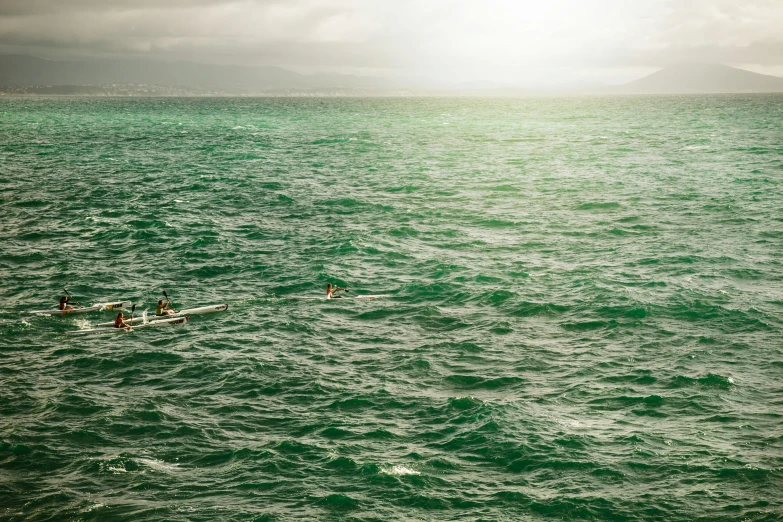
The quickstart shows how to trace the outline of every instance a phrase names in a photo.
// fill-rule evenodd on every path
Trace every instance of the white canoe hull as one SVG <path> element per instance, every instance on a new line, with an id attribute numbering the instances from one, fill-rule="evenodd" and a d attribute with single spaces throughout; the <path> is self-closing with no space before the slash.
<path id="1" fill-rule="evenodd" d="M 219 304 L 217 305 L 212 305 L 206 306 L 190 309 L 185 309 L 178 312 L 177 311 L 177 315 L 196 315 L 217 312 L 223 311 L 227 310 L 228 306 L 227 304 Z"/>
<path id="2" fill-rule="evenodd" d="M 115 310 L 127 308 L 130 308 L 132 305 L 131 301 L 116 301 L 114 302 L 100 303 L 87 307 L 82 307 L 71 310 L 47 310 L 31 311 L 30 313 L 38 315 L 68 315 L 86 313 L 96 311 L 111 310 Z"/>
<path id="3" fill-rule="evenodd" d="M 160 316 L 153 316 L 146 318 L 151 322 L 155 322 L 175 317 L 179 317 L 186 316 L 204 314 L 218 312 L 227 310 L 228 306 L 227 304 L 218 304 L 189 309 L 182 310 L 172 315 Z M 143 322 L 144 318 L 142 317 L 135 317 L 132 319 L 126 319 L 125 322 L 129 324 L 135 324 Z M 109 322 L 100 323 L 95 326 L 100 327 L 113 326 L 114 322 Z"/>
<path id="4" fill-rule="evenodd" d="M 346 300 L 370 300 L 382 298 L 387 298 L 392 296 L 388 294 L 379 294 L 377 295 L 345 296 L 338 297 L 332 298 L 328 298 L 324 296 L 320 297 L 310 296 L 295 296 L 285 297 L 286 299 L 293 300 L 319 300 L 328 301 L 337 300 L 341 301 Z"/>
<path id="5" fill-rule="evenodd" d="M 81 330 L 69 331 L 63 332 L 68 335 L 84 335 L 105 333 L 127 331 L 148 328 L 167 326 L 172 326 L 186 323 L 190 319 L 186 316 L 184 317 L 175 317 L 141 324 L 127 328 L 105 327 Z"/>

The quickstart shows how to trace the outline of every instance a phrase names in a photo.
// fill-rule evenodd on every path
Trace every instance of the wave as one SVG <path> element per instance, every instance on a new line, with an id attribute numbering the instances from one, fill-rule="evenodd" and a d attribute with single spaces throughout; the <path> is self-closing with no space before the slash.
<path id="1" fill-rule="evenodd" d="M 585 203 L 578 206 L 576 210 L 616 210 L 621 208 L 620 203 L 614 202 L 602 202 L 600 203 L 597 202 L 593 203 Z"/>
<path id="2" fill-rule="evenodd" d="M 680 375 L 671 378 L 668 384 L 668 388 L 687 388 L 697 386 L 722 389 L 727 389 L 736 385 L 733 378 L 710 373 L 709 373 L 702 377 L 691 377 Z"/>
<path id="3" fill-rule="evenodd" d="M 513 387 L 524 383 L 521 378 L 512 376 L 492 378 L 486 378 L 477 376 L 463 375 L 450 375 L 445 378 L 446 381 L 458 388 L 465 389 L 491 389 L 491 390 L 509 387 Z"/>

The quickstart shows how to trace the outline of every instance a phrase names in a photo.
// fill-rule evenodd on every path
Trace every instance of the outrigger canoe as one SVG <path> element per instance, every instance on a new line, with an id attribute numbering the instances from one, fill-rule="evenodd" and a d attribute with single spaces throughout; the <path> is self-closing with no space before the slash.
<path id="1" fill-rule="evenodd" d="M 391 295 L 387 294 L 378 294 L 374 295 L 344 296 L 328 298 L 325 296 L 288 296 L 284 298 L 292 300 L 335 300 L 339 301 L 346 300 L 370 300 L 391 297 Z"/>
<path id="2" fill-rule="evenodd" d="M 31 311 L 30 313 L 38 315 L 67 315 L 85 313 L 96 311 L 111 310 L 116 310 L 130 308 L 132 305 L 131 301 L 117 301 L 113 302 L 101 303 L 86 307 L 80 307 L 72 309 L 60 310 L 61 309 Z"/>
<path id="3" fill-rule="evenodd" d="M 204 314 L 223 311 L 227 310 L 228 306 L 227 304 L 218 304 L 216 305 L 212 305 L 189 309 L 185 309 L 177 312 L 171 315 L 161 316 L 154 316 L 146 318 L 151 322 L 155 322 L 175 317 L 179 317 L 186 316 Z M 132 319 L 126 319 L 125 322 L 129 324 L 136 324 L 144 321 L 144 317 L 136 317 Z M 113 326 L 114 321 L 96 324 L 97 327 Z"/>

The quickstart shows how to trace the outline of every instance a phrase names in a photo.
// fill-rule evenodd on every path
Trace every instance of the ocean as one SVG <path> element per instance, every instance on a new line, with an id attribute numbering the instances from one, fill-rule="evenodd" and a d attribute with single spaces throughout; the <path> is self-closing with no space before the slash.
<path id="1" fill-rule="evenodd" d="M 783 94 L 499 99 L 441 98 L 59 98 L 7 97 L 0 99 L 0 520 L 11 521 L 523 520 L 664 521 L 783 521 Z M 54 309 L 65 288 L 83 305 L 127 298 L 151 314 L 165 290 L 179 309 L 226 302 L 228 311 L 191 317 L 187 325 L 89 336 L 62 335 L 115 317 L 110 311 L 59 317 L 30 315 L 29 310 Z M 286 300 L 288 296 L 323 296 L 327 282 L 350 289 L 346 295 L 389 294 L 384 300 Z"/>

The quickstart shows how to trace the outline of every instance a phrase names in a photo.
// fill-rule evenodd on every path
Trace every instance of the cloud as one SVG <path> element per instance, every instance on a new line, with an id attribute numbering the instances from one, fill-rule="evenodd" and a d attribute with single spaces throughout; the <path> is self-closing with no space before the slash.
<path id="1" fill-rule="evenodd" d="M 783 66 L 783 3 L 778 0 L 701 0 L 679 1 L 651 0 L 551 0 L 547 1 L 489 0 L 483 3 L 464 0 L 228 0 L 69 0 L 4 0 L 0 5 L 0 52 L 27 53 L 49 58 L 140 57 L 254 65 L 277 65 L 305 72 L 338 72 L 424 76 L 454 80 L 480 79 L 514 83 L 540 76 L 594 76 L 595 70 L 658 67 L 683 61 L 705 61 L 775 67 Z"/>
<path id="2" fill-rule="evenodd" d="M 32 51 L 51 57 L 75 57 L 149 56 L 211 62 L 297 66 L 313 68 L 334 66 L 343 63 L 348 66 L 370 66 L 375 60 L 384 61 L 382 49 L 372 42 L 372 31 L 377 25 L 363 13 L 345 2 L 303 1 L 294 2 L 221 0 L 167 3 L 164 8 L 159 2 L 139 1 L 129 3 L 76 1 L 63 10 L 63 2 L 34 1 L 4 3 L 0 13 L 0 45 L 4 50 L 16 52 Z M 366 48 L 357 52 L 359 44 Z"/>
<path id="3" fill-rule="evenodd" d="M 638 38 L 629 41 L 628 45 L 604 49 L 595 55 L 594 63 L 601 67 L 651 67 L 658 68 L 685 63 L 719 63 L 737 66 L 768 74 L 777 74 L 783 64 L 783 34 L 780 30 L 783 25 L 783 3 L 775 1 L 738 2 L 725 0 L 693 0 L 662 5 L 663 9 L 647 19 L 640 29 Z"/>

